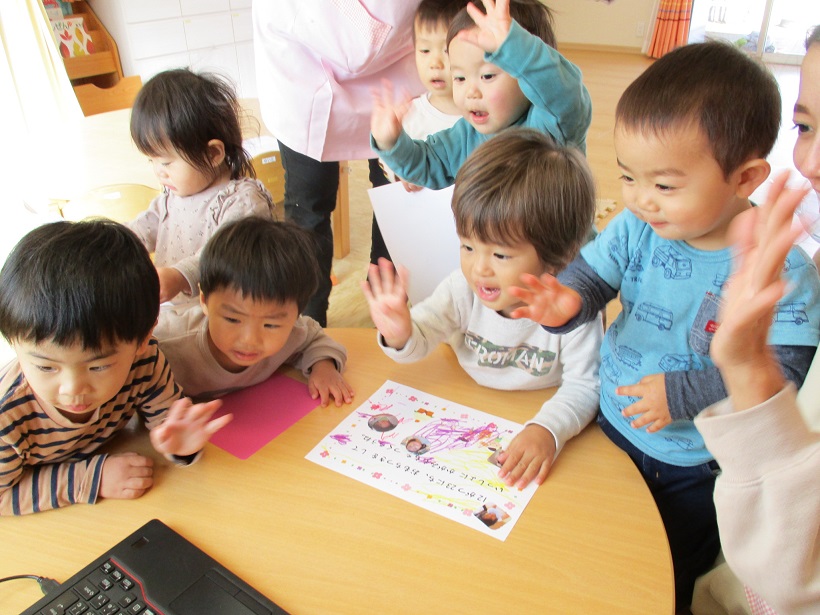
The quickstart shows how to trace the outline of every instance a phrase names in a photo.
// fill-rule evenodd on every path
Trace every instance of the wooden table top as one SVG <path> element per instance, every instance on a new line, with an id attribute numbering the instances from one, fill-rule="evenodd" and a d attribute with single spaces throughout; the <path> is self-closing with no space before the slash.
<path id="1" fill-rule="evenodd" d="M 631 461 L 593 424 L 566 445 L 546 481 L 537 491 L 506 541 L 502 542 L 304 459 L 306 454 L 345 417 L 388 379 L 520 423 L 532 418 L 550 391 L 505 392 L 481 387 L 464 374 L 450 348 L 444 345 L 428 358 L 412 365 L 397 365 L 379 350 L 373 329 L 328 329 L 329 334 L 349 349 L 346 377 L 357 392 L 353 405 L 315 409 L 248 459 L 243 461 L 209 444 L 201 461 L 188 468 L 175 468 L 152 451 L 142 427 L 127 430 L 115 440 L 113 450 L 138 450 L 156 459 L 155 486 L 139 500 L 109 500 L 0 521 L 0 577 L 32 573 L 62 581 L 153 517 L 162 520 L 293 614 L 364 613 L 495 613 L 672 614 L 674 601 L 672 564 L 662 522 L 647 487 Z M 17 613 L 41 597 L 33 580 L 0 583 L 0 613 Z"/>

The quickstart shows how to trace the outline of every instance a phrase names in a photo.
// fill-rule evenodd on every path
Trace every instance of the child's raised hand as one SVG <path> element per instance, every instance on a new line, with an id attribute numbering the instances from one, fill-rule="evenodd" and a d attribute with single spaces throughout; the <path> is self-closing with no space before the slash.
<path id="1" fill-rule="evenodd" d="M 544 274 L 539 278 L 530 274 L 521 274 L 522 287 L 512 287 L 508 289 L 509 294 L 519 298 L 527 305 L 514 310 L 509 314 L 513 318 L 527 318 L 545 326 L 560 327 L 579 314 L 582 304 L 582 299 L 576 291 L 559 283 L 555 277 L 549 274 Z"/>
<path id="2" fill-rule="evenodd" d="M 308 381 L 309 393 L 313 399 L 320 399 L 321 407 L 326 407 L 333 396 L 336 406 L 340 407 L 343 403 L 350 403 L 355 393 L 338 370 L 334 361 L 327 359 L 323 359 L 312 365 Z"/>
<path id="3" fill-rule="evenodd" d="M 158 267 L 157 272 L 160 284 L 160 303 L 169 301 L 181 292 L 189 292 L 191 290 L 187 281 L 180 271 L 172 267 Z"/>
<path id="4" fill-rule="evenodd" d="M 403 268 L 398 276 L 393 265 L 389 260 L 380 257 L 378 266 L 371 264 L 369 268 L 368 279 L 362 282 L 361 286 L 368 303 L 372 320 L 388 346 L 395 349 L 402 349 L 409 339 L 412 332 L 412 324 L 407 301 L 406 287 L 402 279 L 408 276 L 407 270 Z"/>
<path id="5" fill-rule="evenodd" d="M 406 93 L 399 102 L 395 102 L 392 84 L 386 80 L 382 80 L 382 86 L 380 90 L 374 87 L 371 91 L 373 103 L 371 118 L 371 132 L 377 147 L 381 150 L 388 150 L 394 147 L 402 129 L 402 122 L 411 105 L 412 99 Z"/>
<path id="6" fill-rule="evenodd" d="M 637 384 L 621 386 L 615 390 L 618 395 L 642 398 L 623 409 L 622 413 L 626 417 L 641 415 L 630 423 L 635 429 L 647 426 L 647 432 L 652 433 L 661 430 L 672 422 L 666 396 L 665 381 L 665 373 L 646 375 Z"/>
<path id="7" fill-rule="evenodd" d="M 103 464 L 99 493 L 99 497 L 113 499 L 135 499 L 140 497 L 153 485 L 153 460 L 137 453 L 130 452 L 128 453 L 109 455 Z"/>
<path id="8" fill-rule="evenodd" d="M 538 486 L 543 483 L 548 474 L 555 456 L 556 449 L 555 438 L 550 431 L 539 425 L 532 424 L 527 426 L 515 436 L 507 449 L 500 453 L 497 458 L 502 465 L 498 474 L 508 486 L 514 486 L 520 490 L 525 488 L 533 479 Z"/>
<path id="9" fill-rule="evenodd" d="M 799 226 L 792 224 L 793 214 L 807 190 L 786 189 L 788 171 L 775 177 L 767 198 L 768 203 L 761 207 L 755 207 L 735 217 L 730 225 L 729 234 L 734 250 L 734 271 L 723 291 L 721 308 L 719 313 L 720 323 L 711 343 L 710 354 L 719 368 L 759 362 L 768 355 L 768 334 L 775 305 L 784 294 L 787 285 L 782 273 L 787 254 L 801 233 Z"/>
<path id="10" fill-rule="evenodd" d="M 486 9 L 486 15 L 471 2 L 467 4 L 466 9 L 478 28 L 462 30 L 458 35 L 460 39 L 478 46 L 487 53 L 494 53 L 506 39 L 510 30 L 512 20 L 509 9 L 509 0 L 484 0 L 483 3 Z"/>
<path id="11" fill-rule="evenodd" d="M 186 456 L 192 455 L 200 451 L 213 434 L 231 421 L 233 415 L 229 414 L 210 421 L 211 416 L 217 411 L 222 404 L 221 400 L 215 400 L 207 403 L 193 404 L 188 398 L 178 400 L 172 404 L 163 423 L 150 431 L 150 438 L 155 450 L 165 455 Z"/>

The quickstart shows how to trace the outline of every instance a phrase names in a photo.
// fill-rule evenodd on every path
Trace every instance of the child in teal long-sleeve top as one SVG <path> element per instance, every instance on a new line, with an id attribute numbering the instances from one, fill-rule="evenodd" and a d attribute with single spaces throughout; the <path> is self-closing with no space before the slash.
<path id="1" fill-rule="evenodd" d="M 556 50 L 550 10 L 537 0 L 485 0 L 486 14 L 471 3 L 454 18 L 448 33 L 448 47 L 454 100 L 464 116 L 452 128 L 435 133 L 423 141 L 411 139 L 401 128 L 402 119 L 408 108 L 409 99 L 394 104 L 392 89 L 388 83 L 375 95 L 371 126 L 371 145 L 384 162 L 402 178 L 412 183 L 438 190 L 453 184 L 458 169 L 469 154 L 479 145 L 509 126 L 524 126 L 548 133 L 559 144 L 576 146 L 583 152 L 591 115 L 590 97 L 582 81 L 580 70 Z"/>

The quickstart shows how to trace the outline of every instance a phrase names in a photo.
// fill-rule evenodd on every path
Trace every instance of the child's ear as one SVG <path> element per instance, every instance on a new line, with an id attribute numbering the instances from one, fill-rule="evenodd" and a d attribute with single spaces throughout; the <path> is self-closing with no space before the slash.
<path id="1" fill-rule="evenodd" d="M 145 353 L 152 338 L 153 331 L 147 335 L 138 345 L 136 353 L 139 355 Z"/>
<path id="2" fill-rule="evenodd" d="M 200 305 L 202 309 L 204 314 L 207 316 L 208 314 L 208 310 L 206 301 L 206 297 L 200 287 L 199 289 L 199 297 Z"/>
<path id="3" fill-rule="evenodd" d="M 211 165 L 215 168 L 220 166 L 225 160 L 225 147 L 223 141 L 216 139 L 212 139 L 207 144 Z"/>
<path id="4" fill-rule="evenodd" d="M 769 164 L 765 159 L 760 158 L 756 158 L 747 161 L 740 166 L 735 173 L 737 178 L 736 193 L 738 197 L 747 198 L 764 182 L 771 172 L 771 168 Z"/>

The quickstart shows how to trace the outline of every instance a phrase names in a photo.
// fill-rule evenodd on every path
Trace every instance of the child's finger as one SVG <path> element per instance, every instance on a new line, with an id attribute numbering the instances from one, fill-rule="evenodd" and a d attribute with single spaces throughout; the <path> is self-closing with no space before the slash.
<path id="1" fill-rule="evenodd" d="M 517 481 L 515 485 L 518 490 L 522 490 L 533 481 L 538 485 L 542 484 L 546 478 L 550 467 L 550 464 L 546 458 L 540 461 L 536 458 L 533 457 L 521 478 Z"/>
<path id="2" fill-rule="evenodd" d="M 354 392 L 350 386 L 346 381 L 342 380 L 339 390 L 340 395 L 341 399 L 344 403 L 351 403 L 354 396 Z M 339 399 L 339 397 L 336 398 Z"/>
<path id="3" fill-rule="evenodd" d="M 377 298 L 383 293 L 381 275 L 378 265 L 374 264 L 369 264 L 367 282 L 369 285 L 369 291 L 372 297 Z"/>
<path id="4" fill-rule="evenodd" d="M 622 385 L 617 387 L 615 393 L 620 396 L 644 397 L 647 393 L 647 383 L 643 381 L 649 377 L 644 377 L 641 381 L 628 385 Z"/>
<path id="5" fill-rule="evenodd" d="M 187 415 L 192 422 L 201 421 L 207 421 L 222 405 L 222 400 L 217 399 L 209 402 L 192 405 L 189 407 Z"/>
<path id="6" fill-rule="evenodd" d="M 630 423 L 631 427 L 635 429 L 639 429 L 650 423 L 654 421 L 648 417 L 647 413 L 645 413 L 634 420 Z"/>
<path id="7" fill-rule="evenodd" d="M 521 453 L 514 451 L 504 451 L 502 454 L 506 456 L 497 475 L 510 485 L 509 479 L 522 457 Z M 501 460 L 499 454 L 499 463 Z"/>
<path id="8" fill-rule="evenodd" d="M 520 299 L 526 303 L 532 303 L 534 299 L 534 294 L 528 289 L 517 286 L 511 286 L 507 288 L 509 294 Z"/>
<path id="9" fill-rule="evenodd" d="M 380 275 L 380 283 L 384 294 L 391 295 L 393 294 L 394 280 L 394 267 L 391 261 L 381 256 L 378 260 L 378 267 Z"/>
<path id="10" fill-rule="evenodd" d="M 170 407 L 168 411 L 166 421 L 171 420 L 179 420 L 185 416 L 188 409 L 192 406 L 192 402 L 188 397 L 182 398 L 174 402 Z"/>
<path id="11" fill-rule="evenodd" d="M 656 420 L 650 425 L 647 428 L 647 432 L 652 433 L 658 432 L 671 423 L 671 419 L 663 417 Z"/>
<path id="12" fill-rule="evenodd" d="M 539 485 L 543 484 L 547 477 L 551 468 L 552 463 L 549 459 L 545 459 L 542 464 L 534 480 L 538 486 Z"/>
<path id="13" fill-rule="evenodd" d="M 519 279 L 526 288 L 530 290 L 534 290 L 539 288 L 543 286 L 543 285 L 539 277 L 529 273 L 522 273 Z"/>
<path id="14" fill-rule="evenodd" d="M 530 307 L 526 306 L 521 306 L 523 307 L 516 308 L 510 313 L 510 317 L 514 319 L 525 319 L 538 320 L 532 317 L 533 313 Z"/>
<path id="15" fill-rule="evenodd" d="M 214 419 L 205 424 L 205 432 L 210 436 L 217 432 L 233 420 L 233 413 L 228 413 L 216 419 Z"/>
<path id="16" fill-rule="evenodd" d="M 359 284 L 362 291 L 368 303 L 371 304 L 375 302 L 375 298 L 372 292 L 370 282 L 367 280 L 362 280 Z"/>

